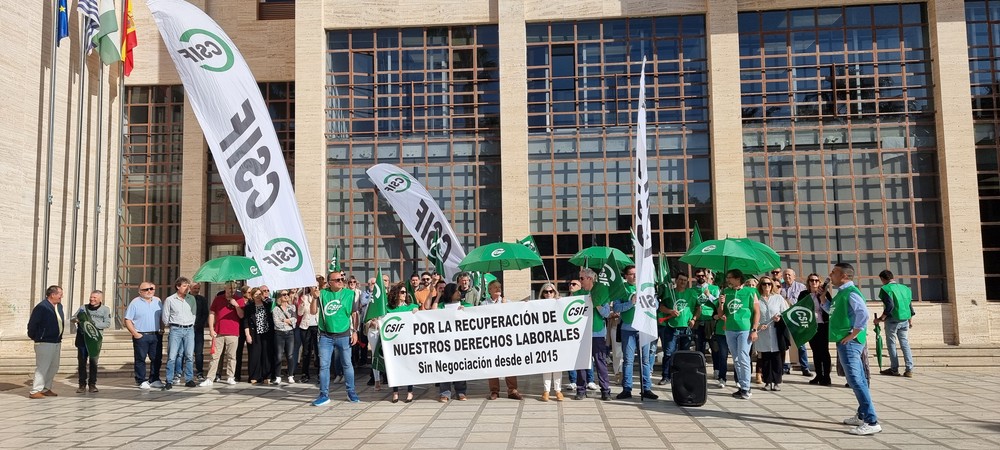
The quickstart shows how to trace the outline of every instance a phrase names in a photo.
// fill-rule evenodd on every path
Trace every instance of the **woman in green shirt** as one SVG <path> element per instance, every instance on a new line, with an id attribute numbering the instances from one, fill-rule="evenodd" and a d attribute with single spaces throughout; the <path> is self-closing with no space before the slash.
<path id="1" fill-rule="evenodd" d="M 751 398 L 750 387 L 750 346 L 757 338 L 757 325 L 759 313 L 756 289 L 742 286 L 745 280 L 743 272 L 735 269 L 727 272 L 726 277 L 727 284 L 734 290 L 738 289 L 731 297 L 727 295 L 722 296 L 720 300 L 720 308 L 724 314 L 726 335 L 729 348 L 733 356 L 739 390 L 733 393 L 733 397 L 741 399 L 747 399 Z"/>
<path id="2" fill-rule="evenodd" d="M 396 283 L 389 291 L 387 299 L 388 313 L 393 313 L 410 312 L 415 313 L 419 309 L 420 305 L 414 302 L 405 288 L 405 283 Z M 413 385 L 407 385 L 407 396 L 404 402 L 409 403 L 413 401 Z M 399 400 L 398 395 L 398 386 L 392 388 L 392 397 L 391 402 L 396 404 Z"/>

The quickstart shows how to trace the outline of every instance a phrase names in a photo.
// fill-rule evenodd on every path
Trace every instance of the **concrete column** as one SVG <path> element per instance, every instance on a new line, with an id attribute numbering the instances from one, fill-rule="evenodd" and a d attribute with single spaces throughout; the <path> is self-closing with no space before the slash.
<path id="1" fill-rule="evenodd" d="M 207 219 L 207 169 L 208 151 L 206 147 L 203 132 L 191 105 L 190 101 L 185 101 L 183 123 L 183 166 L 181 192 L 180 259 L 179 275 L 191 278 L 205 260 L 206 251 Z"/>
<path id="2" fill-rule="evenodd" d="M 709 119 L 710 123 L 712 195 L 716 237 L 746 237 L 746 218 L 745 187 L 743 167 L 742 133 L 739 63 L 739 46 L 737 2 L 728 0 L 707 0 L 707 14 L 706 18 L 709 62 Z"/>
<path id="3" fill-rule="evenodd" d="M 297 0 L 296 5 L 295 32 L 295 79 L 296 87 L 295 114 L 296 120 L 295 191 L 314 270 L 325 275 L 327 239 L 327 181 L 325 128 L 326 37 L 322 22 L 324 2 L 320 0 Z"/>
<path id="4" fill-rule="evenodd" d="M 969 174 L 976 174 L 976 161 L 970 90 L 967 36 L 963 0 L 933 0 L 928 2 L 928 11 L 935 91 L 937 150 L 940 178 L 945 260 L 950 311 L 943 311 L 943 325 L 946 344 L 989 344 L 989 315 L 985 298 L 985 284 L 982 236 L 977 179 Z"/>
<path id="5" fill-rule="evenodd" d="M 528 189 L 528 161 L 526 45 L 525 9 L 524 0 L 498 0 L 499 64 L 501 97 L 500 101 L 501 153 L 502 227 L 502 239 L 508 243 L 530 235 Z M 512 299 L 522 299 L 530 297 L 530 270 L 504 272 L 505 295 Z"/>

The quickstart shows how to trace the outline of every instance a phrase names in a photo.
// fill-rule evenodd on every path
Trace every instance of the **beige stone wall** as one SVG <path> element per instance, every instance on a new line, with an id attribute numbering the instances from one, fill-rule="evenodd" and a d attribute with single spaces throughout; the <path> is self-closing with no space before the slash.
<path id="1" fill-rule="evenodd" d="M 92 289 L 112 290 L 115 255 L 115 211 L 118 194 L 118 122 L 117 67 L 105 72 L 103 82 L 98 78 L 99 62 L 96 55 L 80 60 L 80 25 L 75 2 L 71 2 L 69 12 L 70 36 L 61 41 L 54 70 L 51 65 L 51 35 L 54 13 L 50 8 L 37 5 L 29 7 L 17 2 L 4 2 L 0 7 L 0 23 L 8 38 L 0 53 L 0 85 L 6 89 L 0 113 L 0 127 L 5 141 L 0 146 L 0 235 L 2 241 L 0 291 L 0 357 L 26 347 L 17 340 L 26 339 L 26 323 L 32 308 L 42 297 L 45 285 L 60 284 L 65 289 L 64 304 L 79 306 Z M 52 175 L 52 200 L 50 212 L 48 277 L 43 280 L 43 239 L 48 161 L 50 77 L 55 74 L 55 91 Z M 77 133 L 83 131 L 78 216 L 75 226 L 73 218 L 76 193 Z M 77 127 L 80 74 L 84 72 L 83 127 Z M 104 207 L 96 227 L 94 222 L 97 201 Z M 103 111 L 98 119 L 98 95 L 103 91 Z M 97 160 L 97 139 L 102 138 L 102 158 Z M 75 256 L 70 246 L 74 229 L 77 233 Z M 96 261 L 98 274 L 96 284 L 92 277 L 92 267 Z M 75 269 L 74 289 L 70 292 L 69 281 Z M 91 249 L 96 235 L 98 243 L 97 254 Z M 102 173 L 99 179 L 95 175 L 99 164 Z"/>
<path id="2" fill-rule="evenodd" d="M 296 81 L 296 190 L 315 266 L 323 268 L 326 248 L 325 29 L 498 23 L 501 37 L 502 147 L 504 178 L 504 240 L 510 241 L 527 234 L 527 220 L 517 215 L 527 207 L 524 45 L 523 22 L 706 13 L 709 32 L 713 184 L 718 218 L 717 234 L 745 235 L 745 216 L 721 214 L 721 210 L 743 210 L 742 156 L 740 134 L 717 131 L 739 129 L 738 39 L 734 17 L 737 11 L 830 5 L 817 0 L 690 0 L 666 2 L 635 0 L 582 0 L 568 4 L 544 0 L 296 0 L 296 20 L 258 21 L 253 3 L 237 0 L 192 0 L 195 5 L 206 8 L 235 41 L 259 81 Z M 0 180 L 11 194 L 0 197 L 0 234 L 4 240 L 3 277 L 0 281 L 0 357 L 13 349 L 10 337 L 23 337 L 25 321 L 42 288 L 41 233 L 44 208 L 48 111 L 49 37 L 52 15 L 46 8 L 24 8 L 8 2 L 0 6 L 0 23 L 16 41 L 3 47 L 0 63 L 0 81 L 10 90 L 0 114 L 0 127 L 6 136 L 0 155 L 7 164 L 0 165 Z M 1000 305 L 983 302 L 982 267 L 978 207 L 974 198 L 960 192 L 976 192 L 975 180 L 960 175 L 969 171 L 974 160 L 968 111 L 968 76 L 961 0 L 930 1 L 932 27 L 938 95 L 942 183 L 949 248 L 947 259 L 953 304 L 917 304 L 918 317 L 911 338 L 915 345 L 1000 343 Z M 76 82 L 78 27 L 71 25 L 71 36 L 60 49 L 57 67 L 54 185 L 49 282 L 68 283 L 74 179 Z M 98 287 L 111 291 L 115 251 L 113 210 L 117 200 L 118 163 L 107 151 L 117 155 L 117 71 L 105 80 L 104 119 L 104 175 L 100 181 L 85 177 L 79 228 L 75 303 L 90 286 L 93 192 L 98 184 L 106 213 L 101 216 Z M 191 272 L 204 256 L 204 169 L 208 152 L 189 106 L 185 108 L 185 174 L 181 271 Z M 136 49 L 136 68 L 126 85 L 179 84 L 178 77 L 143 1 L 134 3 L 140 44 Z M 87 110 L 96 115 L 96 77 L 88 79 Z M 84 141 L 96 145 L 97 118 L 86 120 Z M 508 275 L 508 289 L 527 284 L 526 272 Z M 838 4 L 896 3 L 888 0 L 845 0 Z M 83 153 L 92 173 L 95 153 Z M 527 287 L 507 293 L 514 297 L 527 296 Z M 75 4 L 71 6 L 71 24 L 78 24 Z M 90 57 L 87 68 L 96 69 L 95 57 Z"/>

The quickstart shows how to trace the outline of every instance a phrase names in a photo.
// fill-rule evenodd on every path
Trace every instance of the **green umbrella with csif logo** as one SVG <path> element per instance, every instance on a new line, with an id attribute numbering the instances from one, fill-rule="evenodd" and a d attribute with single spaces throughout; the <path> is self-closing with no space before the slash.
<path id="1" fill-rule="evenodd" d="M 260 270 L 253 259 L 242 256 L 232 255 L 212 259 L 204 263 L 198 270 L 192 279 L 196 282 L 224 282 L 238 280 L 246 280 L 260 276 Z"/>
<path id="2" fill-rule="evenodd" d="M 459 262 L 459 268 L 465 271 L 476 271 L 486 273 L 509 270 L 519 270 L 543 264 L 540 256 L 527 247 L 519 243 L 498 242 L 481 246 L 474 249 Z"/>
<path id="3" fill-rule="evenodd" d="M 680 258 L 680 262 L 724 273 L 729 270 L 738 269 L 747 274 L 754 275 L 764 273 L 776 268 L 780 267 L 780 258 L 774 250 L 764 244 L 744 238 L 728 238 L 717 240 L 707 240 L 691 248 L 685 255 Z"/>

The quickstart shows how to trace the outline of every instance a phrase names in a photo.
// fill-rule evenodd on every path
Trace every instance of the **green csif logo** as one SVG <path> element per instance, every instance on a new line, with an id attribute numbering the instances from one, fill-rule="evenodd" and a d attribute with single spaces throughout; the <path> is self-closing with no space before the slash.
<path id="1" fill-rule="evenodd" d="M 217 35 L 207 30 L 194 28 L 187 30 L 181 35 L 179 41 L 187 45 L 177 51 L 183 57 L 200 64 L 201 68 L 214 72 L 224 72 L 232 68 L 234 61 L 234 53 L 227 43 Z"/>
<path id="2" fill-rule="evenodd" d="M 383 321 L 381 331 L 381 339 L 385 342 L 391 341 L 398 337 L 403 328 L 402 318 L 399 316 L 391 316 Z"/>
<path id="3" fill-rule="evenodd" d="M 585 316 L 588 307 L 586 303 L 582 298 L 569 302 L 564 310 L 563 317 L 564 322 L 568 325 L 574 325 L 581 321 Z"/>
<path id="4" fill-rule="evenodd" d="M 411 187 L 411 182 L 409 177 L 403 173 L 393 173 L 386 176 L 383 180 L 386 192 L 403 193 Z"/>
<path id="5" fill-rule="evenodd" d="M 284 272 L 296 272 L 302 267 L 303 263 L 302 251 L 296 242 L 288 238 L 280 237 L 271 240 L 265 244 L 263 253 L 261 260 Z"/>

